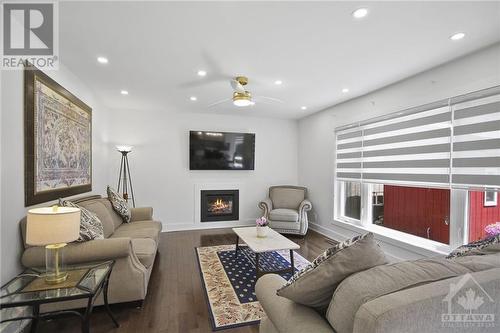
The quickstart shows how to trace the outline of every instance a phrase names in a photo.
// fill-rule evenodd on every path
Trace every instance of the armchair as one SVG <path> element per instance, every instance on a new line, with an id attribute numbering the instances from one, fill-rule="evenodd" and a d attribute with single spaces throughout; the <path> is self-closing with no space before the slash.
<path id="1" fill-rule="evenodd" d="M 273 186 L 269 188 L 269 197 L 261 201 L 258 206 L 263 210 L 263 215 L 269 222 L 271 228 L 281 233 L 292 234 L 305 235 L 308 228 L 308 219 L 307 212 L 312 209 L 312 204 L 307 198 L 307 188 L 297 186 L 283 185 L 281 186 Z"/>

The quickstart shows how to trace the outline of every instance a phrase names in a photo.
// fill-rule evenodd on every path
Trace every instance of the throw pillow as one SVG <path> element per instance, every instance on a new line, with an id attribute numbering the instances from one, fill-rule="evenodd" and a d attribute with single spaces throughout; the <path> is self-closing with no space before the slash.
<path id="1" fill-rule="evenodd" d="M 127 223 L 130 222 L 131 218 L 131 213 L 130 209 L 126 200 L 124 199 L 115 191 L 109 186 L 107 186 L 107 192 L 108 198 L 110 201 L 114 210 L 122 217 L 123 221 Z"/>
<path id="2" fill-rule="evenodd" d="M 97 239 L 104 239 L 104 234 L 102 222 L 99 219 L 94 213 L 85 208 L 66 200 L 59 199 L 59 205 L 65 207 L 73 207 L 81 209 L 80 228 L 80 233 L 79 237 L 75 242 L 83 242 L 92 240 Z"/>
<path id="3" fill-rule="evenodd" d="M 464 245 L 461 246 L 451 252 L 446 258 L 450 259 L 458 257 L 474 255 L 483 255 L 492 253 L 496 252 L 500 252 L 500 235 L 496 235 Z"/>
<path id="4" fill-rule="evenodd" d="M 333 294 L 339 283 L 351 274 L 368 269 L 372 267 L 385 264 L 388 262 L 383 251 L 375 241 L 372 233 L 368 233 L 345 241 L 327 250 L 301 271 L 296 273 L 286 284 L 277 291 L 277 294 L 298 303 L 314 308 L 320 312 L 324 312 L 330 303 Z"/>

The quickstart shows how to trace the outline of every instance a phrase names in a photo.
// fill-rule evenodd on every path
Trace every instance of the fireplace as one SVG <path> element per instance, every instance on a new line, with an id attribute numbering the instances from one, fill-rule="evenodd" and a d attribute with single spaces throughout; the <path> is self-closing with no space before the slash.
<path id="1" fill-rule="evenodd" d="M 228 221 L 239 220 L 239 190 L 201 190 L 201 222 Z"/>

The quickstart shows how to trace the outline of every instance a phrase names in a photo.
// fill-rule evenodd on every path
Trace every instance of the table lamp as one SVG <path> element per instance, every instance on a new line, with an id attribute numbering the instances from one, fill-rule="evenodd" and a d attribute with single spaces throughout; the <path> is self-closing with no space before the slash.
<path id="1" fill-rule="evenodd" d="M 67 279 L 68 274 L 62 270 L 63 258 L 62 249 L 70 242 L 77 240 L 79 236 L 80 222 L 80 209 L 73 207 L 62 207 L 54 206 L 41 208 L 29 209 L 27 217 L 26 242 L 28 245 L 41 246 L 45 246 L 46 252 L 46 268 L 45 281 L 49 284 L 59 284 Z"/>

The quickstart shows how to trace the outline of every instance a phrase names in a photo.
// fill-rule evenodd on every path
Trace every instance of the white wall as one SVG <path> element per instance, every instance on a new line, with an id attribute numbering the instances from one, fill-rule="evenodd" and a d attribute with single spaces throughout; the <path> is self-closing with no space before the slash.
<path id="1" fill-rule="evenodd" d="M 155 218 L 162 221 L 167 230 L 191 229 L 202 226 L 195 222 L 200 218 L 195 215 L 195 186 L 202 184 L 220 184 L 223 190 L 229 184 L 237 185 L 240 190 L 240 222 L 247 222 L 258 217 L 261 213 L 257 206 L 258 202 L 264 198 L 270 185 L 279 184 L 297 184 L 297 156 L 298 134 L 297 121 L 211 114 L 201 114 L 167 110 L 147 111 L 115 110 L 111 112 L 110 136 L 115 144 L 132 144 L 135 150 L 129 155 L 129 160 L 137 206 L 153 206 Z M 189 171 L 189 130 L 207 130 L 233 132 L 251 132 L 256 134 L 256 152 L 255 171 Z M 109 182 L 115 188 L 118 180 L 120 155 L 117 151 L 109 157 L 113 160 Z M 219 224 L 203 223 L 203 227 L 234 225 L 234 223 Z"/>
<path id="2" fill-rule="evenodd" d="M 500 43 L 490 47 L 409 78 L 379 90 L 341 104 L 299 120 L 299 182 L 310 189 L 310 198 L 314 206 L 313 216 L 318 230 L 337 238 L 344 238 L 349 237 L 356 233 L 355 229 L 345 228 L 342 224 L 334 223 L 333 215 L 334 205 L 334 162 L 335 150 L 334 129 L 339 126 L 389 113 L 395 112 L 453 96 L 493 86 L 500 85 Z M 400 249 L 391 248 L 388 240 L 384 239 L 384 246 L 393 252 L 395 256 L 401 258 L 418 256 L 428 253 L 419 250 L 417 254 Z M 397 242 L 392 242 L 397 245 L 413 251 L 417 250 L 403 245 Z"/>
<path id="3" fill-rule="evenodd" d="M 23 71 L 1 71 L 1 119 L 0 123 L 1 145 L 1 193 L 0 198 L 1 218 L 0 222 L 1 230 L 0 258 L 1 280 L 2 285 L 14 276 L 21 270 L 20 259 L 22 248 L 19 226 L 19 221 L 26 213 L 28 207 L 24 207 L 24 132 Z M 107 141 L 105 129 L 106 125 L 106 112 L 95 99 L 90 90 L 72 73 L 61 63 L 59 71 L 48 71 L 47 74 L 93 109 L 93 192 L 103 193 L 106 182 L 107 174 L 101 171 L 108 169 L 107 160 L 107 145 L 102 144 Z M 46 206 L 51 203 L 46 203 L 38 206 Z"/>

